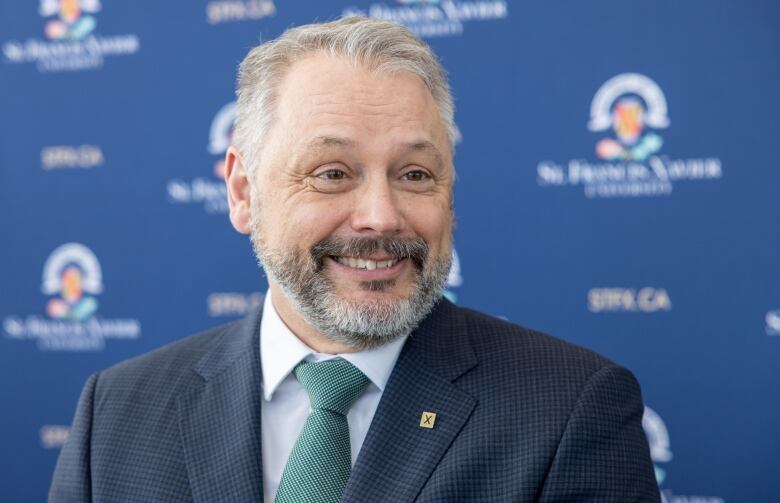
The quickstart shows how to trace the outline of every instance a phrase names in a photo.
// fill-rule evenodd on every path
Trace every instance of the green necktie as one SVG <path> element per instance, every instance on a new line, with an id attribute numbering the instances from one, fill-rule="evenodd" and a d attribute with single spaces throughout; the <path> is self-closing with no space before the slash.
<path id="1" fill-rule="evenodd" d="M 333 359 L 315 363 L 301 362 L 294 370 L 295 376 L 308 392 L 312 409 L 296 442 L 285 466 L 275 500 L 276 503 L 339 502 L 351 471 L 351 457 L 349 431 L 346 414 L 354 402 L 370 381 L 361 371 L 345 360 Z"/>

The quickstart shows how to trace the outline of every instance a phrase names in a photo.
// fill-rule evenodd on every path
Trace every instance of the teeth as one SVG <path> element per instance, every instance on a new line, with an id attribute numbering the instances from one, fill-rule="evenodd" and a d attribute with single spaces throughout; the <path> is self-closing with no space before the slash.
<path id="1" fill-rule="evenodd" d="M 393 266 L 397 261 L 392 259 L 384 261 L 377 261 L 351 257 L 336 257 L 337 261 L 342 264 L 354 268 L 371 270 L 389 268 Z"/>

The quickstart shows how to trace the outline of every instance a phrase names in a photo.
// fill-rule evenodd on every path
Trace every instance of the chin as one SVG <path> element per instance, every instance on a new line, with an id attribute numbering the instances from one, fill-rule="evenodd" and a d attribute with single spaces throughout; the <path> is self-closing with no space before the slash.
<path id="1" fill-rule="evenodd" d="M 388 280 L 386 281 L 379 281 L 361 282 L 357 290 L 352 290 L 348 292 L 339 292 L 339 295 L 343 300 L 360 302 L 367 301 L 386 301 L 393 302 L 408 299 L 411 295 L 411 288 L 403 288 L 397 284 L 397 280 Z"/>

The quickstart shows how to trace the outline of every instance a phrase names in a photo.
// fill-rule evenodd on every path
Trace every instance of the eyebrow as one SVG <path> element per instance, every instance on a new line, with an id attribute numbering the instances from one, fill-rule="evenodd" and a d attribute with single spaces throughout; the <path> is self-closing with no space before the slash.
<path id="1" fill-rule="evenodd" d="M 345 138 L 328 136 L 316 136 L 307 141 L 295 150 L 292 159 L 292 164 L 297 165 L 316 153 L 329 149 L 336 148 L 346 148 L 354 145 L 354 141 Z"/>
<path id="2" fill-rule="evenodd" d="M 409 143 L 403 145 L 404 150 L 418 152 L 429 153 L 435 157 L 438 162 L 443 164 L 443 157 L 441 153 L 437 147 L 431 142 L 427 140 L 423 140 L 415 142 Z"/>
<path id="3" fill-rule="evenodd" d="M 316 136 L 304 144 L 303 152 L 309 152 L 312 150 L 318 150 L 328 148 L 338 148 L 355 147 L 356 141 L 347 138 L 330 136 Z M 402 144 L 400 149 L 405 152 L 419 152 L 431 155 L 435 158 L 436 162 L 440 165 L 444 165 L 444 157 L 434 143 L 428 140 L 419 140 Z"/>
<path id="4" fill-rule="evenodd" d="M 305 149 L 327 147 L 345 147 L 354 146 L 355 142 L 349 139 L 345 138 L 326 136 L 316 136 L 306 143 Z"/>

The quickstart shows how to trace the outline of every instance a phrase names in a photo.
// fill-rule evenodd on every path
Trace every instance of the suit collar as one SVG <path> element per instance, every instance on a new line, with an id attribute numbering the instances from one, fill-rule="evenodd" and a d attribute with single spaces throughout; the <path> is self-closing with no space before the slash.
<path id="1" fill-rule="evenodd" d="M 468 420 L 476 405 L 476 399 L 458 388 L 452 383 L 478 363 L 469 342 L 464 320 L 459 309 L 443 299 L 407 341 L 383 394 L 343 495 L 342 501 L 413 501 L 456 437 Z M 425 412 L 437 414 L 432 428 L 424 428 L 419 424 Z"/>
<path id="2" fill-rule="evenodd" d="M 422 321 L 420 325 L 411 335 L 402 352 L 417 363 L 446 380 L 452 382 L 472 368 L 478 363 L 469 339 L 465 319 L 461 310 L 443 297 L 436 305 L 430 314 Z"/>
<path id="3" fill-rule="evenodd" d="M 462 312 L 443 298 L 407 340 L 389 379 L 343 496 L 343 501 L 413 501 L 477 405 L 475 399 L 452 383 L 478 363 L 471 347 Z M 182 443 L 194 501 L 259 501 L 263 500 L 261 444 L 261 388 L 262 372 L 257 340 L 262 310 L 228 327 L 193 369 L 204 379 L 179 398 L 178 405 Z M 434 428 L 421 428 L 420 423 L 422 412 L 437 413 Z"/>
<path id="4" fill-rule="evenodd" d="M 211 349 L 195 364 L 194 369 L 204 380 L 208 381 L 216 377 L 234 364 L 240 359 L 245 357 L 250 353 L 257 357 L 257 363 L 260 363 L 257 343 L 260 324 L 262 317 L 262 308 L 242 319 L 227 326 L 215 341 Z"/>
<path id="5" fill-rule="evenodd" d="M 194 371 L 203 378 L 178 398 L 179 422 L 185 461 L 191 486 L 193 501 L 198 502 L 225 501 L 263 501 L 261 443 L 261 366 L 257 338 L 262 311 L 259 311 L 227 327 L 215 340 L 212 347 L 195 366 Z"/>

